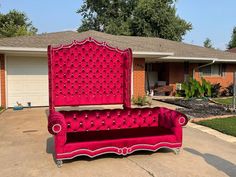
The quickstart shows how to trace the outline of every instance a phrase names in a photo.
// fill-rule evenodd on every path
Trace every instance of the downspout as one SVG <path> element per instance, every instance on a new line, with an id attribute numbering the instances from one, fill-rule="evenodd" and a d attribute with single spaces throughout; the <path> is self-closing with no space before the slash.
<path id="1" fill-rule="evenodd" d="M 214 64 L 217 59 L 215 59 L 217 58 L 213 59 L 213 61 L 204 65 L 193 68 L 193 80 L 194 78 L 195 70 L 198 69 L 208 66 Z"/>

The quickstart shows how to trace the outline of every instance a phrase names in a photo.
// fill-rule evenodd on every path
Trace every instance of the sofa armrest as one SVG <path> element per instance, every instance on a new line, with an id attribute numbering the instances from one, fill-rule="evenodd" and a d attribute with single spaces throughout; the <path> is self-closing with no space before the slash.
<path id="1" fill-rule="evenodd" d="M 172 122 L 174 127 L 180 127 L 184 126 L 188 123 L 188 119 L 187 116 L 179 112 L 174 112 L 176 113 L 172 113 L 175 115 L 172 115 Z"/>
<path id="2" fill-rule="evenodd" d="M 160 108 L 161 110 L 161 114 L 159 122 L 160 126 L 167 128 L 180 127 L 184 126 L 188 123 L 188 119 L 187 116 L 177 111 L 172 110 L 165 108 Z"/>
<path id="3" fill-rule="evenodd" d="M 51 133 L 53 135 L 65 135 L 66 133 L 66 128 L 67 130 L 66 123 L 64 117 L 61 113 L 57 112 L 54 112 L 50 114 L 48 118 L 48 129 L 49 133 Z"/>

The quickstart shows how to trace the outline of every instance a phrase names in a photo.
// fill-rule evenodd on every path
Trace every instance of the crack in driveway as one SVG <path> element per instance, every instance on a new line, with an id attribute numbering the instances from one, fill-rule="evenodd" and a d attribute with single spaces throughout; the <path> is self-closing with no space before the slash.
<path id="1" fill-rule="evenodd" d="M 147 172 L 151 177 L 155 177 L 155 175 L 150 171 L 145 168 L 135 161 L 131 159 L 128 157 L 127 158 L 127 159 L 136 165 L 140 168 Z"/>

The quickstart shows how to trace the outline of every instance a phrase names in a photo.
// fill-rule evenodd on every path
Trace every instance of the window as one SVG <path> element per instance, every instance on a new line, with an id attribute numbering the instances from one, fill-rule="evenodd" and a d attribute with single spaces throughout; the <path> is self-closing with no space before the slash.
<path id="1" fill-rule="evenodd" d="M 223 64 L 212 64 L 214 65 L 210 65 L 205 67 L 200 68 L 199 71 L 201 76 L 224 76 L 225 72 L 225 65 Z"/>

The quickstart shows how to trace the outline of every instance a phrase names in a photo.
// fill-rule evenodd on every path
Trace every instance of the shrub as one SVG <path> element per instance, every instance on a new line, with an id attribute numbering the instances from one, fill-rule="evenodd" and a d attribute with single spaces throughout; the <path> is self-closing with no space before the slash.
<path id="1" fill-rule="evenodd" d="M 226 88 L 228 95 L 226 96 L 233 96 L 234 93 L 232 92 L 234 92 L 233 89 L 234 91 L 233 84 L 231 84 Z"/>
<path id="2" fill-rule="evenodd" d="M 203 96 L 210 97 L 212 96 L 212 84 L 211 86 L 210 82 L 207 81 L 203 78 L 201 78 L 202 83 L 201 88 L 202 86 Z"/>
<path id="3" fill-rule="evenodd" d="M 178 97 L 186 97 L 185 91 L 183 90 L 177 90 L 175 96 Z"/>
<path id="4" fill-rule="evenodd" d="M 224 91 L 223 91 L 221 95 L 224 96 L 233 96 L 233 84 L 231 84 L 227 87 L 226 87 Z"/>
<path id="5" fill-rule="evenodd" d="M 221 87 L 220 83 L 216 83 L 218 84 L 212 84 L 211 87 L 211 96 L 215 98 L 215 97 L 219 97 L 220 95 L 220 91 Z"/>
<path id="6" fill-rule="evenodd" d="M 189 81 L 184 83 L 183 84 L 183 88 L 185 93 L 185 97 L 188 98 L 192 98 L 196 97 L 195 98 L 203 97 L 207 96 L 205 97 L 211 97 L 211 84 L 205 80 L 206 79 L 201 78 L 202 84 L 200 84 L 200 82 L 195 79 L 191 78 L 189 78 Z"/>
<path id="7" fill-rule="evenodd" d="M 143 106 L 147 104 L 150 104 L 148 101 L 146 96 L 137 96 L 139 97 L 134 98 L 136 97 L 132 97 L 132 100 L 133 104 L 141 106 Z"/>
<path id="8" fill-rule="evenodd" d="M 185 94 L 186 98 L 190 98 L 198 96 L 200 94 L 199 91 L 198 86 L 199 88 L 199 82 L 194 79 L 191 78 L 190 77 L 188 82 L 184 82 L 182 86 L 185 92 Z"/>

